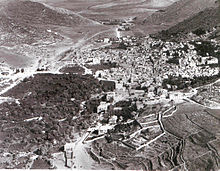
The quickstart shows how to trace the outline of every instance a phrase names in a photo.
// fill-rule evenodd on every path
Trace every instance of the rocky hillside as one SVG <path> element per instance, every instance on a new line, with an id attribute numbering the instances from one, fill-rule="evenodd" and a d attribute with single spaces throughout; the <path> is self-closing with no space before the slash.
<path id="1" fill-rule="evenodd" d="M 2 15 L 0 17 L 1 22 L 0 25 L 0 45 L 7 45 L 26 44 L 30 44 L 35 43 L 40 40 L 47 41 L 51 39 L 62 39 L 62 37 L 54 34 L 55 33 L 51 33 L 47 32 L 47 30 L 41 27 L 37 27 L 30 24 L 22 23 L 19 22 L 15 20 L 17 19 L 6 17 L 8 16 Z"/>
<path id="2" fill-rule="evenodd" d="M 17 21 L 22 23 L 31 24 L 49 24 L 63 26 L 75 26 L 78 24 L 89 23 L 88 21 L 81 17 L 77 15 L 66 10 L 62 10 L 48 6 L 45 5 L 40 3 L 26 0 L 22 1 L 20 1 L 10 2 L 5 9 L 6 14 L 9 18 L 13 18 Z"/>
<path id="3" fill-rule="evenodd" d="M 198 35 L 203 34 L 207 31 L 209 31 L 216 27 L 220 21 L 219 8 L 218 8 L 210 7 L 212 8 L 208 8 L 189 18 L 168 29 L 169 30 L 164 30 L 153 36 L 156 37 L 160 39 L 167 40 L 175 39 L 184 35 L 187 33 L 192 32 Z"/>
<path id="4" fill-rule="evenodd" d="M 181 0 L 174 3 L 168 7 L 153 14 L 145 19 L 142 24 L 146 26 L 146 28 L 154 26 L 155 27 L 155 31 L 160 31 L 163 29 L 167 29 L 172 26 L 176 25 L 177 23 L 181 22 L 186 19 L 193 16 L 194 15 L 207 8 L 214 7 L 216 6 L 217 2 L 216 0 Z"/>
<path id="5" fill-rule="evenodd" d="M 27 0 L 15 1 L 17 0 L 12 0 L 8 2 L 1 3 L 2 8 L 0 8 L 0 44 L 13 44 L 11 45 L 18 44 L 30 44 L 35 43 L 39 41 L 50 42 L 55 42 L 58 40 L 62 39 L 62 36 L 55 34 L 49 30 L 48 32 L 48 26 L 58 26 L 73 27 L 71 28 L 77 27 L 82 24 L 93 24 L 92 21 L 88 21 L 88 20 L 76 14 L 63 10 L 55 8 L 50 7 L 40 3 Z"/>

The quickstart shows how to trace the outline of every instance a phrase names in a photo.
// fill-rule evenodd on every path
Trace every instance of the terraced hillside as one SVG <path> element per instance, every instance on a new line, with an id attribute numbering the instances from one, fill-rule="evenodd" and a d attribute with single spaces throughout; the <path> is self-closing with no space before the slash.
<path id="1" fill-rule="evenodd" d="M 169 151 L 174 154 L 169 157 L 165 157 L 168 159 L 172 159 L 170 161 L 175 164 L 176 168 L 180 166 L 189 170 L 219 170 L 219 131 L 218 127 L 219 123 L 219 119 L 217 117 L 213 117 L 212 112 L 208 113 L 206 108 L 196 105 L 185 103 L 179 107 L 176 113 L 171 117 L 164 119 L 164 125 L 167 132 L 178 138 L 182 141 L 182 145 L 179 149 L 169 150 L 167 155 L 169 156 Z M 219 112 L 218 115 L 219 118 Z"/>

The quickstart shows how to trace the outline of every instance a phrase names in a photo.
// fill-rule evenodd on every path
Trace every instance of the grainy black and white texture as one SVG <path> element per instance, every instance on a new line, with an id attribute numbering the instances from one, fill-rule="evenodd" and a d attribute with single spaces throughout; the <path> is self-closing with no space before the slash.
<path id="1" fill-rule="evenodd" d="M 125 170 L 155 170 L 216 171 L 220 169 L 219 163 L 220 157 L 220 75 L 219 71 L 220 61 L 220 14 L 219 1 L 215 0 L 78 0 L 0 0 L 0 169 L 42 169 Z"/>

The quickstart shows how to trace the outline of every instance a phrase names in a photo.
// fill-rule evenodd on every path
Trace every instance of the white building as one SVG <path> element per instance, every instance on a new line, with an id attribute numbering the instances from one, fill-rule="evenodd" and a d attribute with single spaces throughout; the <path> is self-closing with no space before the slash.
<path id="1" fill-rule="evenodd" d="M 117 111 L 121 111 L 122 109 L 122 107 L 114 107 L 114 109 L 112 110 Z"/>
<path id="2" fill-rule="evenodd" d="M 101 102 L 99 106 L 97 108 L 97 113 L 99 113 L 103 111 L 106 112 L 108 109 L 108 107 L 110 104 L 111 103 Z"/>
<path id="3" fill-rule="evenodd" d="M 94 65 L 99 64 L 100 64 L 100 60 L 101 62 L 100 58 L 93 58 L 93 63 Z"/>
<path id="4" fill-rule="evenodd" d="M 108 133 L 106 132 L 114 127 L 113 125 L 106 124 L 108 125 L 104 125 L 100 126 L 98 130 L 99 130 L 99 134 L 103 134 Z"/>
<path id="5" fill-rule="evenodd" d="M 95 72 L 95 76 L 97 79 L 100 75 L 101 77 L 105 75 L 106 75 L 104 71 L 99 70 Z"/>
<path id="6" fill-rule="evenodd" d="M 149 92 L 147 95 L 148 98 L 153 99 L 154 99 L 155 95 L 154 92 Z"/>
<path id="7" fill-rule="evenodd" d="M 144 106 L 143 102 L 139 101 L 137 101 L 136 104 L 138 110 L 144 108 Z"/>
<path id="8" fill-rule="evenodd" d="M 64 151 L 72 151 L 75 145 L 74 143 L 66 143 L 64 146 Z"/>
<path id="9" fill-rule="evenodd" d="M 114 115 L 115 116 L 112 116 L 109 120 L 109 124 L 116 124 L 117 119 L 118 117 Z"/>
<path id="10" fill-rule="evenodd" d="M 183 98 L 183 94 L 180 92 L 170 92 L 169 96 L 170 98 L 170 100 L 175 100 L 173 101 L 178 100 L 184 99 Z"/>
<path id="11" fill-rule="evenodd" d="M 168 95 L 168 90 L 164 89 L 162 89 L 161 92 L 161 98 L 166 98 Z"/>
<path id="12" fill-rule="evenodd" d="M 89 74 L 87 75 L 92 75 L 92 70 L 90 69 L 84 68 L 85 70 L 84 74 L 86 75 Z"/>
<path id="13" fill-rule="evenodd" d="M 213 57 L 208 57 L 207 60 L 207 64 L 218 64 L 218 59 Z"/>
<path id="14" fill-rule="evenodd" d="M 123 83 L 116 83 L 116 90 L 121 90 L 125 91 L 126 89 L 123 85 Z"/>
<path id="15" fill-rule="evenodd" d="M 104 43 L 109 43 L 110 41 L 110 39 L 108 38 L 104 38 Z"/>

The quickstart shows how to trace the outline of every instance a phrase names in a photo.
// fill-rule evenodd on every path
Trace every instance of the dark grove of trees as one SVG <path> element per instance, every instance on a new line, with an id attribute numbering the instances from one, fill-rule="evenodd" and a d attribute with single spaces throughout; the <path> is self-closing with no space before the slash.
<path id="1" fill-rule="evenodd" d="M 199 44 L 196 42 L 191 42 L 191 45 L 192 43 L 195 47 L 196 52 L 197 50 L 198 55 L 203 56 L 203 57 L 208 56 L 207 54 L 209 54 L 211 56 L 216 57 L 220 57 L 216 55 L 218 55 L 217 52 L 214 51 L 218 50 L 218 46 L 214 45 L 212 42 L 208 41 L 201 41 L 201 44 Z"/>
<path id="2" fill-rule="evenodd" d="M 10 142 L 6 143 L 3 141 L 0 145 L 3 148 L 11 144 L 8 143 L 15 142 L 23 147 L 16 150 L 21 151 L 25 149 L 25 151 L 30 150 L 35 146 L 37 148 L 43 144 L 50 144 L 50 148 L 48 146 L 48 151 L 51 149 L 57 150 L 72 136 L 72 128 L 86 128 L 86 126 L 90 121 L 90 116 L 85 112 L 83 116 L 81 116 L 79 120 L 73 122 L 72 118 L 78 114 L 80 109 L 80 105 L 82 101 L 87 101 L 92 93 L 98 93 L 102 91 L 99 81 L 91 76 L 85 75 L 81 75 L 61 74 L 57 75 L 53 74 L 38 74 L 33 77 L 28 78 L 16 86 L 5 94 L 3 95 L 14 97 L 19 100 L 19 104 L 14 102 L 12 103 L 4 103 L 0 105 L 0 130 L 5 133 L 6 137 L 10 137 Z M 33 118 L 35 117 L 42 117 L 42 120 L 24 121 L 26 119 Z M 56 140 L 56 144 L 52 143 Z M 73 101 L 70 99 L 76 99 Z M 14 150 L 11 147 L 10 150 Z"/>
<path id="3" fill-rule="evenodd" d="M 177 86 L 177 88 L 178 90 L 190 87 L 194 87 L 192 88 L 198 87 L 203 85 L 208 84 L 215 81 L 220 78 L 220 72 L 218 75 L 210 76 L 194 77 L 193 79 L 178 77 L 173 77 L 171 76 L 167 79 L 163 80 L 163 88 L 167 89 L 172 91 L 173 89 L 174 91 L 173 86 Z M 171 85 L 171 88 L 168 88 L 167 84 Z"/>
<path id="4" fill-rule="evenodd" d="M 206 33 L 206 31 L 204 29 L 200 28 L 197 29 L 193 31 L 192 32 L 192 33 L 198 35 L 196 36 L 200 36 Z"/>

